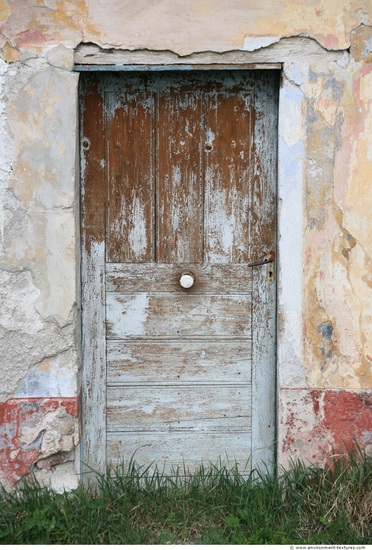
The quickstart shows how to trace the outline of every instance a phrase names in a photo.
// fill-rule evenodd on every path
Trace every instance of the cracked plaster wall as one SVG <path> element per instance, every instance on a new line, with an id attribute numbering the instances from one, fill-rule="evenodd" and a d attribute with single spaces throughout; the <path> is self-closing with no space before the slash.
<path id="1" fill-rule="evenodd" d="M 81 43 L 92 43 L 111 53 L 122 50 L 150 51 L 177 58 L 205 52 L 247 56 L 246 60 L 284 63 L 279 110 L 279 278 L 278 345 L 279 415 L 278 448 L 281 462 L 294 455 L 311 460 L 321 458 L 335 443 L 350 442 L 356 433 L 362 445 L 371 445 L 372 424 L 370 403 L 372 350 L 371 319 L 372 297 L 371 255 L 372 239 L 371 205 L 372 143 L 372 7 L 369 0 L 318 0 L 314 3 L 290 0 L 264 0 L 260 3 L 244 0 L 158 0 L 116 1 L 112 0 L 0 0 L 0 256 L 0 348 L 2 360 L 0 398 L 3 405 L 1 448 L 7 465 L 3 470 L 3 483 L 10 485 L 35 465 L 40 479 L 57 487 L 75 485 L 74 450 L 78 440 L 77 410 L 79 357 L 77 189 L 76 166 L 77 92 L 78 74 L 73 72 L 74 51 Z M 66 447 L 58 442 L 64 428 L 50 416 L 52 408 L 56 416 L 68 414 L 72 429 Z M 24 447 L 24 433 L 32 447 Z M 341 421 L 334 410 L 343 410 Z"/>
<path id="2" fill-rule="evenodd" d="M 278 179 L 282 188 L 280 224 L 281 237 L 289 242 L 281 244 L 282 276 L 279 303 L 279 329 L 280 333 L 279 360 L 279 449 L 283 461 L 297 456 L 311 460 L 321 459 L 325 451 L 330 453 L 333 447 L 351 446 L 355 437 L 365 447 L 372 448 L 372 416 L 370 392 L 372 387 L 371 321 L 372 307 L 371 264 L 371 225 L 372 131 L 371 123 L 372 91 L 372 27 L 361 26 L 351 33 L 351 49 L 336 62 L 328 61 L 326 52 L 317 60 L 284 64 L 283 73 L 285 91 L 282 95 L 283 111 L 280 162 L 285 163 Z M 286 108 L 294 110 L 297 104 L 296 119 L 289 117 Z M 290 181 L 292 175 L 299 184 L 297 190 Z M 289 273 L 287 261 L 292 265 Z M 292 193 L 297 204 L 293 205 Z"/>

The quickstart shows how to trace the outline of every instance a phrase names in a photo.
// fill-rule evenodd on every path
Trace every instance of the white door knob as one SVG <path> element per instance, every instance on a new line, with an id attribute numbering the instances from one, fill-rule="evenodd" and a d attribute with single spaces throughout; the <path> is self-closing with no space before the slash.
<path id="1" fill-rule="evenodd" d="M 181 274 L 180 280 L 179 282 L 181 286 L 182 287 L 186 289 L 190 288 L 193 286 L 195 279 L 194 275 L 190 272 L 185 272 Z"/>

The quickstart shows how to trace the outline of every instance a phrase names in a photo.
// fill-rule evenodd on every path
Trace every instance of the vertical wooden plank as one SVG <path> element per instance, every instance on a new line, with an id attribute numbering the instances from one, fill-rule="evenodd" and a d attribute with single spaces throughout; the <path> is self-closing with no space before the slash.
<path id="1" fill-rule="evenodd" d="M 201 169 L 201 128 L 202 124 L 201 105 L 201 93 L 191 92 L 160 93 L 157 111 L 157 210 L 156 218 L 157 232 L 157 261 L 166 263 L 187 262 L 196 263 L 202 261 L 203 249 L 202 229 L 203 225 L 202 208 L 203 203 Z"/>
<path id="2" fill-rule="evenodd" d="M 254 165 L 253 184 L 254 188 L 253 193 L 251 224 L 250 232 L 252 244 L 251 255 L 252 261 L 259 259 L 267 252 L 271 250 L 275 251 L 276 242 L 277 206 L 276 198 L 277 194 L 276 184 L 277 176 L 277 116 L 278 94 L 279 85 L 277 71 L 262 72 L 256 80 L 254 119 L 254 138 L 253 155 Z"/>
<path id="3" fill-rule="evenodd" d="M 105 201 L 104 164 L 105 155 L 104 144 L 104 122 L 103 99 L 99 89 L 98 79 L 86 78 L 82 77 L 80 92 L 81 120 L 80 146 L 81 150 L 81 210 L 82 232 L 82 351 L 83 360 L 82 381 L 82 462 L 97 471 L 104 471 L 106 460 L 106 356 L 105 323 Z"/>
<path id="4" fill-rule="evenodd" d="M 154 140 L 153 135 L 154 111 L 154 98 L 150 93 L 119 94 L 112 92 L 107 94 L 106 109 L 107 122 L 108 172 L 107 238 L 107 262 L 149 262 L 154 259 L 153 232 L 153 204 L 154 200 L 153 155 Z"/>
<path id="5" fill-rule="evenodd" d="M 276 272 L 274 263 L 253 268 L 252 331 L 253 346 L 252 351 L 252 468 L 275 468 L 276 400 Z M 276 251 L 276 199 L 277 177 L 277 122 L 278 100 L 278 75 L 273 73 L 261 73 L 260 78 L 256 80 L 254 140 L 254 212 L 251 231 L 253 243 L 253 258 L 260 258 L 267 249 Z"/>
<path id="6" fill-rule="evenodd" d="M 242 93 L 236 94 L 218 94 L 208 94 L 205 153 L 206 177 L 205 194 L 205 261 L 216 263 L 243 263 L 248 261 L 249 233 L 248 223 L 250 203 L 251 173 L 251 138 L 250 110 L 251 95 Z"/>

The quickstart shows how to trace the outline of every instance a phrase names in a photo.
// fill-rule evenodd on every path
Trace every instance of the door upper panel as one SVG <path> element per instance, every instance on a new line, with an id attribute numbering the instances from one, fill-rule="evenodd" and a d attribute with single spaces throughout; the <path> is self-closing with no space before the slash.
<path id="1" fill-rule="evenodd" d="M 251 72 L 241 72 L 227 76 L 216 73 L 186 75 L 181 79 L 173 74 L 151 75 L 130 75 L 121 80 L 114 75 L 106 79 L 105 97 L 106 125 L 107 172 L 106 257 L 108 262 L 121 263 L 196 263 L 233 264 L 246 263 L 252 260 L 255 248 L 253 222 L 260 209 L 259 198 L 255 195 L 253 162 L 254 152 L 253 126 L 257 116 L 254 98 L 255 79 Z M 272 225 L 271 234 L 265 237 L 274 243 L 275 229 Z"/>

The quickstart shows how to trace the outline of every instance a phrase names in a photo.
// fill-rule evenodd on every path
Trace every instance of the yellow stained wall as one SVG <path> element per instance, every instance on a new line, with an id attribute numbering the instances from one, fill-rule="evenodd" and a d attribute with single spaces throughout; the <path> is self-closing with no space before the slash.
<path id="1" fill-rule="evenodd" d="M 274 42 L 281 38 L 301 35 L 313 38 L 326 49 L 334 50 L 350 48 L 350 33 L 361 25 L 371 25 L 371 6 L 369 0 L 318 0 L 314 2 L 303 0 L 263 0 L 259 2 L 252 0 L 164 0 L 153 1 L 149 0 L 57 0 L 2 0 L 0 11 L 3 46 L 6 40 L 16 49 L 30 49 L 40 51 L 48 45 L 64 43 L 74 46 L 80 41 L 96 43 L 104 47 L 120 47 L 130 49 L 170 50 L 182 55 L 198 51 L 222 51 L 243 49 L 245 40 L 263 39 Z"/>

